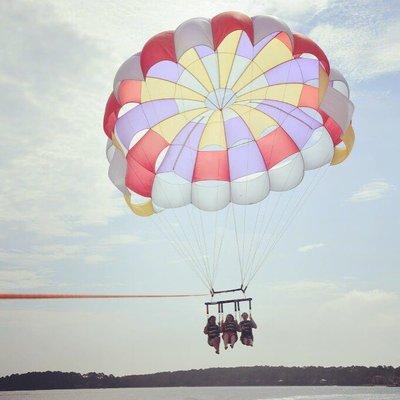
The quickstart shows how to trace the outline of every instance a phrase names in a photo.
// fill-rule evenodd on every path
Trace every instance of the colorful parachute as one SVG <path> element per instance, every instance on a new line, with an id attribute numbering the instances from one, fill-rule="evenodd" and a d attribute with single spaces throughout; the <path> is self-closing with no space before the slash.
<path id="1" fill-rule="evenodd" d="M 290 191 L 301 183 L 306 171 L 340 163 L 349 155 L 354 142 L 354 133 L 351 124 L 353 105 L 349 98 L 349 87 L 341 73 L 331 68 L 327 57 L 318 45 L 304 35 L 292 33 L 284 22 L 269 16 L 256 16 L 252 18 L 237 12 L 225 12 L 211 19 L 195 18 L 182 23 L 175 31 L 163 32 L 151 38 L 144 46 L 141 52 L 130 57 L 120 68 L 115 76 L 114 87 L 107 104 L 104 119 L 104 130 L 108 137 L 107 154 L 110 163 L 109 176 L 114 185 L 122 192 L 127 203 L 135 214 L 142 216 L 161 215 L 162 210 L 188 207 L 210 212 L 226 209 L 228 205 L 244 206 L 264 203 L 269 193 Z M 196 237 L 200 255 L 196 266 L 204 264 L 205 276 L 211 271 L 210 260 L 205 260 L 204 247 L 200 242 L 202 235 L 199 228 Z M 251 267 L 251 253 L 246 258 L 247 267 Z M 211 272 L 208 281 L 208 286 L 213 285 Z M 256 246 L 248 239 L 248 249 Z M 167 227 L 167 236 L 172 237 L 171 229 Z M 242 247 L 242 240 L 237 240 L 238 247 Z M 195 245 L 188 243 L 189 251 Z M 243 264 L 245 255 L 239 255 Z"/>

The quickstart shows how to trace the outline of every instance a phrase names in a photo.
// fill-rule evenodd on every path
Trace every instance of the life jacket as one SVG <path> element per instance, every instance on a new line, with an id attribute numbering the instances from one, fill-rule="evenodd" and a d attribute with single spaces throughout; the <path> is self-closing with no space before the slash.
<path id="1" fill-rule="evenodd" d="M 229 332 L 236 332 L 237 330 L 237 323 L 235 321 L 231 321 L 229 322 L 225 322 L 224 325 L 224 331 Z"/>
<path id="2" fill-rule="evenodd" d="M 210 339 L 212 339 L 218 337 L 219 337 L 220 331 L 220 329 L 218 325 L 216 324 L 214 325 L 207 325 L 207 334 Z"/>
<path id="3" fill-rule="evenodd" d="M 240 324 L 241 329 L 243 337 L 244 336 L 252 336 L 252 322 L 249 320 L 245 320 L 247 321 L 241 321 Z"/>

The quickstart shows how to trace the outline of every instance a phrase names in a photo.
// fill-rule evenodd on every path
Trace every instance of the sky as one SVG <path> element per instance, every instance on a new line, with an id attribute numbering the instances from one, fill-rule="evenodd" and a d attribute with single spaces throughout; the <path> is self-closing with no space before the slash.
<path id="1" fill-rule="evenodd" d="M 332 65 L 340 70 L 349 82 L 355 110 L 353 121 L 357 139 L 352 154 L 342 165 L 330 168 L 249 288 L 254 301 L 254 317 L 259 326 L 254 349 L 238 347 L 217 357 L 207 345 L 202 330 L 205 320 L 203 298 L 140 300 L 24 302 L 12 301 L 0 303 L 0 376 L 36 370 L 95 371 L 118 375 L 182 369 L 252 365 L 400 365 L 400 304 L 399 231 L 399 169 L 400 9 L 397 1 L 331 1 L 327 0 L 269 1 L 146 0 L 89 2 L 73 1 L 15 1 L 0 2 L 0 86 L 1 156 L 0 163 L 0 292 L 169 293 L 204 293 L 204 287 L 153 224 L 130 213 L 120 195 L 107 178 L 106 138 L 102 130 L 103 113 L 115 73 L 123 61 L 140 49 L 149 37 L 163 30 L 175 29 L 182 21 L 195 16 L 211 17 L 223 11 L 236 10 L 252 15 L 267 14 L 282 18 L 293 30 L 309 35 L 324 49 Z M 220 276 L 233 277 L 229 247 L 219 266 Z"/>

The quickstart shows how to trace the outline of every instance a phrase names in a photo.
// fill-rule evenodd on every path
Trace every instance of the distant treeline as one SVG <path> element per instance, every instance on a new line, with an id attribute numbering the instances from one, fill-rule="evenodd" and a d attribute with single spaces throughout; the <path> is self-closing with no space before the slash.
<path id="1" fill-rule="evenodd" d="M 134 375 L 118 377 L 101 373 L 94 373 L 82 374 L 71 372 L 33 372 L 22 374 L 15 374 L 0 378 L 0 390 L 33 390 L 56 389 L 107 388 L 130 387 L 162 387 L 185 386 L 295 386 L 335 385 L 350 386 L 375 385 L 400 385 L 400 367 L 385 366 L 371 367 L 356 366 L 346 367 L 286 367 L 256 366 L 254 367 L 218 368 L 183 371 L 165 372 L 143 375 Z"/>

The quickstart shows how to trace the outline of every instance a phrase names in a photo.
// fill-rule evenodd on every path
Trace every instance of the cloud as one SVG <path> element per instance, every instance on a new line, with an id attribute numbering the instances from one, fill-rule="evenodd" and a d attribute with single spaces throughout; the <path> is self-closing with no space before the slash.
<path id="1" fill-rule="evenodd" d="M 312 294 L 314 295 L 321 292 L 326 294 L 329 293 L 337 293 L 341 286 L 335 282 L 315 281 L 301 281 L 297 282 L 283 282 L 272 285 L 272 290 L 280 292 L 292 293 L 297 295 L 303 293 L 308 295 Z"/>
<path id="2" fill-rule="evenodd" d="M 0 290 L 4 290 L 27 289 L 31 289 L 48 286 L 51 282 L 50 275 L 50 271 L 43 269 L 39 272 L 25 269 L 4 269 L 0 271 Z"/>
<path id="3" fill-rule="evenodd" d="M 33 267 L 81 257 L 82 253 L 86 251 L 86 246 L 74 244 L 47 244 L 45 245 L 35 245 L 23 250 L 13 248 L 9 249 L 0 249 L 0 263 L 10 265 L 17 267 Z"/>
<path id="4" fill-rule="evenodd" d="M 135 235 L 125 234 L 112 234 L 114 235 L 110 235 L 103 239 L 99 242 L 99 246 L 106 246 L 104 245 L 113 246 L 124 246 L 130 244 L 149 243 L 148 241 L 144 242 L 143 239 Z"/>
<path id="5" fill-rule="evenodd" d="M 399 296 L 393 292 L 389 292 L 377 289 L 373 289 L 375 290 L 363 291 L 357 290 L 353 290 L 345 294 L 341 299 L 341 301 L 348 302 L 353 302 L 370 304 L 375 303 L 383 303 L 395 301 L 399 299 Z"/>
<path id="6" fill-rule="evenodd" d="M 248 7 L 248 13 L 251 15 L 264 14 L 275 15 L 289 24 L 292 29 L 298 26 L 300 27 L 306 23 L 319 13 L 329 7 L 330 0 L 301 0 L 293 1 L 271 0 L 267 2 L 261 1 L 250 1 Z"/>
<path id="7" fill-rule="evenodd" d="M 80 239 L 78 243 L 73 244 L 69 243 L 53 243 L 37 245 L 33 245 L 22 250 L 18 248 L 0 248 L 0 264 L 10 265 L 17 267 L 34 267 L 69 260 L 83 260 L 90 264 L 96 264 L 110 260 L 115 254 L 115 248 L 122 246 L 143 244 L 152 243 L 149 241 L 143 241 L 136 236 L 125 234 L 109 234 L 105 237 L 100 239 L 89 236 L 86 240 Z"/>
<path id="8" fill-rule="evenodd" d="M 357 191 L 353 193 L 349 200 L 351 202 L 355 203 L 359 202 L 372 201 L 380 199 L 387 195 L 389 191 L 393 186 L 383 180 L 376 180 L 364 185 Z"/>
<path id="9" fill-rule="evenodd" d="M 356 22 L 356 17 L 354 17 L 355 23 L 351 26 L 343 26 L 340 24 L 325 23 L 318 25 L 311 30 L 309 34 L 321 47 L 327 55 L 330 61 L 332 67 L 339 69 L 347 78 L 360 81 L 376 77 L 381 75 L 400 71 L 400 43 L 397 39 L 400 35 L 400 20 L 376 19 L 372 22 L 370 18 L 368 21 L 363 20 Z"/>
<path id="10" fill-rule="evenodd" d="M 301 246 L 298 249 L 299 252 L 308 252 L 321 247 L 325 246 L 325 244 L 323 243 L 314 243 L 316 244 L 312 244 Z"/>
<path id="11" fill-rule="evenodd" d="M 0 89 L 4 95 L 1 100 L 2 138 L 2 165 L 0 176 L 2 184 L 0 200 L 0 222 L 14 230 L 28 231 L 50 236 L 80 236 L 86 227 L 104 225 L 112 218 L 124 212 L 123 202 L 108 182 L 106 162 L 104 153 L 105 139 L 102 135 L 101 123 L 104 104 L 109 86 L 102 81 L 107 55 L 96 46 L 96 42 L 81 34 L 77 34 L 71 27 L 55 18 L 51 6 L 17 1 L 2 9 L 0 28 L 0 36 L 8 38 L 3 47 L 6 56 L 0 59 Z"/>
<path id="12" fill-rule="evenodd" d="M 347 313 L 345 314 L 363 313 L 368 312 L 371 316 L 374 314 L 381 319 L 381 316 L 391 315 L 392 309 L 396 309 L 400 304 L 400 296 L 396 293 L 379 289 L 365 290 L 353 289 L 349 291 L 339 293 L 339 295 L 334 298 L 321 303 L 323 309 L 328 310 L 331 312 L 335 311 L 341 314 Z"/>
<path id="13" fill-rule="evenodd" d="M 84 261 L 88 264 L 98 264 L 107 261 L 107 257 L 104 256 L 100 254 L 92 254 L 84 257 Z"/>
<path id="14" fill-rule="evenodd" d="M 370 313 L 371 319 L 374 314 L 377 318 L 393 316 L 393 310 L 399 318 L 397 309 L 400 304 L 400 295 L 395 292 L 382 290 L 377 288 L 365 290 L 360 289 L 354 286 L 354 282 L 344 281 L 339 282 L 333 281 L 305 281 L 295 282 L 279 282 L 271 285 L 272 295 L 277 297 L 282 304 L 293 304 L 296 308 L 299 303 L 307 301 L 312 304 L 311 309 L 305 302 L 302 307 L 312 313 L 320 313 L 323 315 L 328 312 L 332 319 L 339 318 L 347 318 L 354 313 L 359 312 L 365 319 Z M 332 313 L 338 314 L 334 318 Z M 296 299 L 294 304 L 292 299 Z"/>

